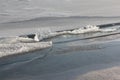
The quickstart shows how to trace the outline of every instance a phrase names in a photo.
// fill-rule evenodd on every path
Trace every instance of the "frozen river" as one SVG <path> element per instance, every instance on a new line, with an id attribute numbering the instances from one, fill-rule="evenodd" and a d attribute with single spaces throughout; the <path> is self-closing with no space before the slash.
<path id="1" fill-rule="evenodd" d="M 120 10 L 119 12 L 120 6 L 120 1 L 116 0 L 90 0 L 92 1 L 84 0 L 0 0 L 0 80 L 120 80 L 120 24 Z M 101 29 L 100 25 L 107 24 L 108 24 L 111 23 L 116 23 L 119 25 L 113 24 L 106 27 L 104 25 Z M 32 36 L 36 36 L 33 38 L 26 37 L 26 35 Z"/>

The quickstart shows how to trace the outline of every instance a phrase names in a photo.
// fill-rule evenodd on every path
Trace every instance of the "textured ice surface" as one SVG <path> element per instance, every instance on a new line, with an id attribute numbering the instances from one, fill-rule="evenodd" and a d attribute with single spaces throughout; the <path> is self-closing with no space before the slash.
<path id="1" fill-rule="evenodd" d="M 7 38 L 4 38 L 0 39 L 0 57 L 11 55 L 17 54 L 21 54 L 27 52 L 38 50 L 50 47 L 52 46 L 52 42 L 37 42 L 32 39 L 28 38 L 16 37 L 11 37 Z"/>

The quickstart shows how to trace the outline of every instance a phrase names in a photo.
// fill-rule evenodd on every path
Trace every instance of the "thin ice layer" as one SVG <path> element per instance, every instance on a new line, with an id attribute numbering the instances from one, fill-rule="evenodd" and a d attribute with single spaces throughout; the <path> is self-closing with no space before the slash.
<path id="1" fill-rule="evenodd" d="M 49 38 L 56 37 L 56 36 L 69 34 L 73 35 L 74 33 L 74 35 L 86 33 L 95 32 L 112 32 L 118 30 L 118 28 L 106 28 L 102 29 L 97 26 L 89 25 L 88 26 L 75 29 L 67 30 L 58 31 L 54 32 L 51 32 L 39 34 L 39 40 L 43 40 Z"/>

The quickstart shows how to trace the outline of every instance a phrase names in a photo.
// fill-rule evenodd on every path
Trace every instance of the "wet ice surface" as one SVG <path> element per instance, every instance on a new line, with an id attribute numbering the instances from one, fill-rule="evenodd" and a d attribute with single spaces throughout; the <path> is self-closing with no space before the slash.
<path id="1" fill-rule="evenodd" d="M 92 77 L 91 80 L 95 78 L 97 79 L 101 79 L 102 78 L 98 76 L 101 74 L 103 78 L 105 76 L 103 75 L 102 74 L 102 70 L 108 70 L 113 68 L 113 74 L 115 73 L 118 75 L 115 71 L 114 73 L 114 68 L 116 65 L 119 69 L 119 49 L 120 43 L 119 45 L 119 40 L 115 40 L 117 41 L 107 42 L 109 41 L 103 42 L 98 42 L 96 43 L 95 41 L 91 43 L 88 43 L 91 41 L 85 42 L 83 41 L 84 44 L 79 44 L 83 42 L 79 41 L 78 41 L 61 44 L 54 44 L 51 51 L 50 49 L 48 52 L 45 50 L 43 50 L 42 54 L 48 53 L 45 57 L 41 57 L 41 51 L 31 53 L 37 56 L 37 58 L 33 56 L 31 59 L 24 60 L 26 57 L 32 55 L 27 55 L 23 57 L 19 58 L 19 55 L 18 58 L 20 59 L 12 58 L 12 59 L 7 58 L 7 60 L 1 60 L 4 61 L 0 63 L 3 63 L 0 65 L 1 67 L 0 71 L 1 73 L 0 75 L 1 79 L 6 80 L 22 80 L 26 79 L 27 80 L 31 79 L 40 80 L 62 80 L 60 79 L 67 80 L 83 80 L 87 78 L 90 79 L 89 76 Z M 95 71 L 99 74 L 94 77 L 93 74 L 96 74 L 93 72 L 90 71 Z M 11 59 L 11 62 L 6 63 L 6 61 Z M 98 72 L 97 71 L 97 70 L 100 70 Z M 107 76 L 107 71 L 106 74 Z M 107 78 L 103 79 L 104 80 Z M 6 64 L 4 64 L 5 62 Z M 39 54 L 36 54 L 37 53 Z M 89 74 L 86 74 L 87 73 Z"/>
<path id="2" fill-rule="evenodd" d="M 69 35 L 71 34 L 63 35 L 47 40 L 49 41 L 49 40 L 53 41 L 53 45 L 50 48 L 27 53 L 27 54 L 13 56 L 2 58 L 0 60 L 0 79 L 3 80 L 91 80 L 95 79 L 99 80 L 114 79 L 119 79 L 119 77 L 115 77 L 120 74 L 118 73 L 119 69 L 120 54 L 119 53 L 120 39 L 119 41 L 120 36 L 119 34 L 100 37 L 92 38 L 86 38 L 89 37 L 103 35 L 111 33 L 115 32 L 110 32 L 112 31 L 108 32 L 97 32 L 75 35 Z M 115 22 L 119 22 L 119 18 L 70 18 L 66 18 L 68 19 L 62 18 L 64 19 L 57 19 L 40 21 L 39 19 L 37 20 L 13 23 L 5 23 L 0 26 L 3 30 L 0 31 L 1 33 L 1 37 L 4 36 L 14 36 L 23 34 L 27 34 L 36 32 L 40 32 L 42 30 L 45 34 L 49 32 L 50 29 L 52 32 L 60 30 L 75 28 L 81 27 L 87 24 L 93 24 L 91 25 L 98 24 Z M 109 72 L 113 72 L 109 75 L 115 74 L 110 78 L 106 78 L 110 75 L 106 76 Z M 119 29 L 118 31 L 114 31 L 119 33 Z M 108 71 L 105 73 L 103 72 Z"/>

